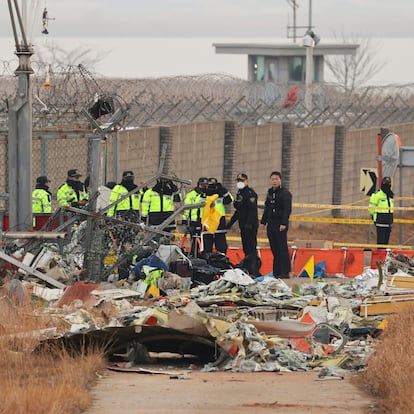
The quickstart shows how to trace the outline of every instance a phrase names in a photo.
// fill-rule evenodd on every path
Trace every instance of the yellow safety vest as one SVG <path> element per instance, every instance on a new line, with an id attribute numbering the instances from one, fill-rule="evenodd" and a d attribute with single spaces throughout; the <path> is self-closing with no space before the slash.
<path id="1" fill-rule="evenodd" d="M 49 192 L 44 189 L 39 188 L 32 191 L 32 212 L 35 213 L 51 213 L 52 211 L 51 200 L 51 196 Z"/>
<path id="2" fill-rule="evenodd" d="M 143 190 L 141 189 L 135 193 L 124 199 L 109 209 L 108 216 L 115 216 L 116 211 L 123 211 L 132 210 L 139 211 L 141 202 L 141 199 L 143 195 Z M 125 196 L 129 192 L 127 188 L 120 184 L 117 184 L 112 190 L 110 196 L 110 204 L 111 204 Z"/>
<path id="3" fill-rule="evenodd" d="M 191 221 L 196 222 L 200 222 L 203 215 L 203 207 L 199 208 L 189 209 L 183 213 L 182 219 L 187 221 L 189 225 Z M 194 189 L 188 193 L 185 198 L 185 204 L 187 205 L 198 204 L 205 201 L 205 197 Z"/>
<path id="4" fill-rule="evenodd" d="M 84 200 L 88 200 L 88 195 L 84 190 L 79 192 L 79 200 L 77 194 L 75 190 L 66 182 L 60 186 L 57 192 L 57 200 L 59 205 L 62 206 L 71 206 L 73 202 L 74 203 L 79 203 L 79 201 Z"/>
<path id="5" fill-rule="evenodd" d="M 388 198 L 385 192 L 380 189 L 376 192 L 371 195 L 369 203 L 369 211 L 375 223 L 378 221 L 381 215 L 389 217 L 387 220 L 390 223 L 392 223 L 392 215 L 394 211 L 394 202 L 393 198 Z"/>
<path id="6" fill-rule="evenodd" d="M 161 194 L 149 188 L 144 194 L 142 200 L 141 210 L 142 216 L 146 217 L 149 213 L 164 212 L 173 212 L 175 208 L 174 207 L 174 195 L 169 195 Z"/>

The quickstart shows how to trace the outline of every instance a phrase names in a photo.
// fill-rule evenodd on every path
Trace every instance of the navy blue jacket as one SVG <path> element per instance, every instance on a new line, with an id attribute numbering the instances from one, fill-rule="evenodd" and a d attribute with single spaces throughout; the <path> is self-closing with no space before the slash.
<path id="1" fill-rule="evenodd" d="M 261 224 L 284 225 L 288 227 L 289 222 L 289 218 L 292 210 L 292 194 L 285 188 L 281 186 L 275 189 L 272 187 L 269 189 L 266 197 L 265 206 L 264 212 L 261 220 Z"/>

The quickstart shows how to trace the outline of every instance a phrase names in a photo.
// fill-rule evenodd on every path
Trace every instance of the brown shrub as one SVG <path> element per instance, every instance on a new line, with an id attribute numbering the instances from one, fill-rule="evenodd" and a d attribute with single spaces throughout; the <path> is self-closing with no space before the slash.
<path id="1" fill-rule="evenodd" d="M 414 377 L 414 360 L 413 356 L 414 350 L 414 306 L 403 309 L 400 313 L 389 318 L 387 327 L 384 331 L 376 345 L 375 352 L 368 362 L 367 368 L 362 377 L 363 382 L 370 392 L 379 398 L 381 408 L 386 412 L 397 414 L 404 414 L 414 412 L 414 394 L 412 390 L 412 385 Z"/>

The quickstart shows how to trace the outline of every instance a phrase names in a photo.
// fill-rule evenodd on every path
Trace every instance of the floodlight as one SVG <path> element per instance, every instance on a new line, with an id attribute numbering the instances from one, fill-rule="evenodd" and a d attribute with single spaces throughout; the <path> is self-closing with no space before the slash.
<path id="1" fill-rule="evenodd" d="M 320 38 L 316 33 L 311 30 L 307 30 L 305 34 L 302 39 L 302 45 L 305 47 L 314 47 L 320 42 Z"/>

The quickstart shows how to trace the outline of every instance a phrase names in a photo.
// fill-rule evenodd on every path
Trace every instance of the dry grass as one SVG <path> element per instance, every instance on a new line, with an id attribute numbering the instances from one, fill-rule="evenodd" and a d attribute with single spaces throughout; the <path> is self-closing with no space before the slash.
<path id="1" fill-rule="evenodd" d="M 39 352 L 33 352 L 40 342 L 39 336 L 32 333 L 49 326 L 51 322 L 48 318 L 44 317 L 40 307 L 27 299 L 22 303 L 16 303 L 1 295 L 0 289 L 0 314 L 2 315 L 0 329 L 0 387 L 1 391 L 0 408 L 0 414 L 9 414 L 78 413 L 89 407 L 93 401 L 89 391 L 91 386 L 97 378 L 97 372 L 105 367 L 104 352 L 97 348 L 93 350 L 83 351 L 75 355 L 63 350 L 59 350 L 44 346 Z"/>
<path id="2" fill-rule="evenodd" d="M 365 386 L 371 392 L 379 399 L 380 408 L 386 413 L 403 414 L 414 412 L 414 395 L 413 390 L 414 368 L 414 360 L 413 356 L 414 350 L 414 306 L 407 308 L 390 318 L 388 326 L 384 331 L 373 355 L 368 362 L 367 370 L 363 374 L 362 379 Z"/>

